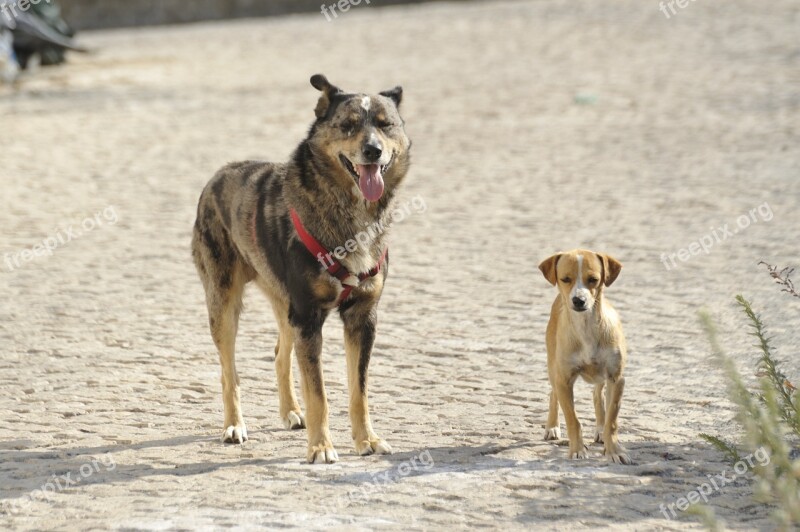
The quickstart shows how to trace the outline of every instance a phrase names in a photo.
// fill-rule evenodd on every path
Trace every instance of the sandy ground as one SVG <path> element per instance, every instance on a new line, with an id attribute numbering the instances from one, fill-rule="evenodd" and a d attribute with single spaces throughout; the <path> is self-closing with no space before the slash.
<path id="1" fill-rule="evenodd" d="M 744 292 L 763 313 L 786 359 L 800 346 L 800 308 L 774 287 L 757 260 L 799 266 L 800 9 L 794 1 L 696 1 L 667 20 L 654 1 L 551 1 L 435 4 L 387 9 L 359 6 L 330 24 L 320 15 L 82 34 L 96 53 L 30 78 L 17 90 L 0 92 L 0 252 L 5 253 L 0 276 L 0 529 L 36 530 L 278 528 L 580 528 L 681 529 L 699 526 L 691 516 L 668 521 L 659 510 L 731 466 L 697 437 L 700 431 L 738 437 L 720 371 L 712 365 L 696 311 L 705 306 L 718 318 L 727 346 L 750 376 L 754 358 L 732 296 Z M 215 169 L 229 161 L 255 156 L 284 161 L 309 126 L 317 96 L 307 79 L 319 70 L 347 89 L 375 91 L 404 84 L 406 117 L 415 160 L 400 201 L 419 195 L 428 207 L 395 225 L 392 237 L 392 270 L 381 307 L 381 323 L 371 371 L 371 402 L 375 427 L 396 449 L 392 457 L 355 457 L 350 446 L 343 350 L 338 316 L 326 324 L 324 354 L 333 437 L 343 460 L 332 467 L 305 465 L 305 433 L 284 431 L 278 418 L 273 351 L 277 330 L 261 294 L 249 291 L 237 349 L 250 440 L 243 447 L 221 445 L 222 407 L 218 363 L 207 329 L 202 290 L 190 259 L 189 242 L 198 194 Z M 554 293 L 535 266 L 555 251 L 579 246 L 608 251 L 626 265 L 609 294 L 622 316 L 631 348 L 620 434 L 637 465 L 608 466 L 594 445 L 589 461 L 567 461 L 565 447 L 542 441 L 548 386 L 545 375 L 544 328 Z M 731 528 L 767 528 L 769 508 L 752 501 L 752 480 L 745 476 L 713 493 L 709 503 Z M 736 233 L 667 270 L 660 260 L 727 225 Z M 578 383 L 579 414 L 588 432 L 594 423 L 588 384 Z M 49 238 L 58 243 L 51 256 L 17 256 Z M 758 207 L 746 228 L 736 221 Z"/>

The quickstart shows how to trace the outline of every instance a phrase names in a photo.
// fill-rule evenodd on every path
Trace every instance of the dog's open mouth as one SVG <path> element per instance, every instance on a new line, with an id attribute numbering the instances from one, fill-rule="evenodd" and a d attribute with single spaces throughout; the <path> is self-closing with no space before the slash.
<path id="1" fill-rule="evenodd" d="M 385 165 L 371 164 L 354 164 L 346 157 L 340 154 L 340 160 L 343 165 L 355 180 L 366 200 L 373 202 L 377 201 L 382 197 L 384 190 L 384 185 L 383 176 L 392 164 L 394 157 Z"/>

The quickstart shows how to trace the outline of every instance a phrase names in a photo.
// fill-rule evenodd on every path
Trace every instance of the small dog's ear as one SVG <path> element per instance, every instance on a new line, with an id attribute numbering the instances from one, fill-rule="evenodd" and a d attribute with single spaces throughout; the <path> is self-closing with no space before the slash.
<path id="1" fill-rule="evenodd" d="M 393 100 L 396 106 L 399 107 L 402 100 L 403 90 L 401 86 L 397 86 L 392 89 L 380 92 L 379 94 Z"/>
<path id="2" fill-rule="evenodd" d="M 618 277 L 622 268 L 622 264 L 617 260 L 609 255 L 600 254 L 598 253 L 597 255 L 603 266 L 603 281 L 606 286 L 610 286 Z"/>
<path id="3" fill-rule="evenodd" d="M 323 93 L 319 100 L 315 109 L 315 114 L 318 118 L 322 118 L 326 115 L 333 96 L 342 92 L 341 89 L 330 83 L 324 75 L 320 74 L 316 74 L 310 78 L 310 80 L 312 86 Z"/>
<path id="4" fill-rule="evenodd" d="M 546 259 L 540 263 L 539 268 L 545 277 L 554 287 L 557 283 L 557 263 L 561 256 L 560 253 L 550 257 Z"/>

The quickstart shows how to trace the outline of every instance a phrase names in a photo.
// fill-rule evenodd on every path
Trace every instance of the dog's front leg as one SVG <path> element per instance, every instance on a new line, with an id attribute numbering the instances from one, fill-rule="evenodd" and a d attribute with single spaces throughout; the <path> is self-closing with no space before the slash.
<path id="1" fill-rule="evenodd" d="M 561 434 L 558 419 L 558 398 L 555 389 L 551 386 L 551 390 L 549 400 L 549 410 L 544 440 L 558 440 L 561 438 Z"/>
<path id="2" fill-rule="evenodd" d="M 367 392 L 368 382 L 368 368 L 376 333 L 377 314 L 372 302 L 363 302 L 355 304 L 341 313 L 344 324 L 344 330 L 350 400 L 349 409 L 354 445 L 357 454 L 364 456 L 374 454 L 390 454 L 392 451 L 390 446 L 374 432 L 370 421 Z"/>
<path id="3" fill-rule="evenodd" d="M 618 437 L 618 425 L 617 420 L 621 404 L 621 398 L 624 390 L 625 378 L 620 376 L 615 380 L 609 380 L 607 394 L 607 409 L 604 431 L 605 454 L 610 462 L 621 464 L 632 464 L 633 462 L 625 449 L 619 444 Z"/>
<path id="4" fill-rule="evenodd" d="M 319 316 L 311 317 L 297 318 L 296 314 L 290 312 L 295 330 L 295 348 L 299 367 L 301 371 L 301 382 L 306 408 L 306 424 L 308 432 L 308 446 L 307 459 L 309 463 L 333 463 L 338 460 L 338 456 L 332 444 L 328 424 L 328 408 L 321 364 L 322 338 L 322 325 L 324 318 Z"/>
<path id="5" fill-rule="evenodd" d="M 556 393 L 558 401 L 564 414 L 569 442 L 569 454 L 570 458 L 581 459 L 587 458 L 587 454 L 586 447 L 583 440 L 581 426 L 574 409 L 574 397 L 573 392 L 574 378 L 569 382 L 560 379 L 556 384 Z"/>

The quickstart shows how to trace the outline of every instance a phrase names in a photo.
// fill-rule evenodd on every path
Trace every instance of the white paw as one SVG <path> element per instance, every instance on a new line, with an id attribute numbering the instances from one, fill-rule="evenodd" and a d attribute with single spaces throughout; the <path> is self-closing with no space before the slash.
<path id="1" fill-rule="evenodd" d="M 248 440 L 246 427 L 244 423 L 240 423 L 240 424 L 228 426 L 224 431 L 221 439 L 223 443 L 232 443 L 241 444 Z"/>
<path id="2" fill-rule="evenodd" d="M 283 419 L 284 424 L 285 428 L 289 430 L 293 430 L 305 428 L 305 421 L 304 416 L 300 412 L 290 411 Z"/>
<path id="3" fill-rule="evenodd" d="M 315 464 L 331 464 L 337 462 L 339 459 L 338 454 L 334 448 L 329 444 L 322 444 L 316 446 L 310 447 L 308 453 L 308 463 Z"/>
<path id="4" fill-rule="evenodd" d="M 546 429 L 544 439 L 546 441 L 556 440 L 560 440 L 561 436 L 560 427 L 557 426 L 552 428 Z"/>
<path id="5" fill-rule="evenodd" d="M 388 443 L 383 440 L 379 440 L 374 446 L 375 453 L 380 454 L 392 454 L 392 448 Z"/>
<path id="6" fill-rule="evenodd" d="M 584 459 L 588 458 L 588 453 L 586 445 L 580 445 L 579 450 L 573 451 L 571 447 L 569 455 L 570 459 Z"/>
<path id="7" fill-rule="evenodd" d="M 585 450 L 581 450 L 574 453 L 570 453 L 570 459 L 585 459 L 589 456 Z"/>
<path id="8" fill-rule="evenodd" d="M 376 437 L 371 440 L 366 440 L 359 442 L 355 442 L 355 448 L 357 453 L 361 456 L 366 456 L 374 454 L 392 454 L 392 449 L 390 445 L 382 439 Z"/>
<path id="9" fill-rule="evenodd" d="M 609 462 L 616 464 L 627 465 L 632 465 L 633 461 L 624 449 L 620 447 L 614 451 L 605 453 L 607 458 Z"/>

